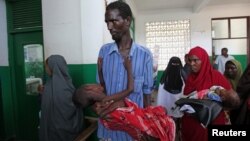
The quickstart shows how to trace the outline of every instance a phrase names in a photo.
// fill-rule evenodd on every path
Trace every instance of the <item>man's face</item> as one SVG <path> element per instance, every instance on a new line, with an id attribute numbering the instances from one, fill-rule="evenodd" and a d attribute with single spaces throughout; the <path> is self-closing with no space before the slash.
<path id="1" fill-rule="evenodd" d="M 121 38 L 126 34 L 124 33 L 129 32 L 129 28 L 130 22 L 128 19 L 123 19 L 121 15 L 120 17 L 120 13 L 119 10 L 115 9 L 110 9 L 112 10 L 107 10 L 105 14 L 105 21 L 107 25 L 108 30 L 109 30 L 113 40 L 117 41 L 121 40 Z"/>
<path id="2" fill-rule="evenodd" d="M 225 49 L 224 48 L 221 52 L 221 53 L 223 56 L 227 56 L 227 52 L 229 52 Z"/>

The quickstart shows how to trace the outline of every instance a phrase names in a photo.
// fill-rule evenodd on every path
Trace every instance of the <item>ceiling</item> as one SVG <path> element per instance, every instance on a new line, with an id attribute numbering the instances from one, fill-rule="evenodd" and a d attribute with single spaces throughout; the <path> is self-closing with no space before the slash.
<path id="1" fill-rule="evenodd" d="M 160 10 L 177 9 L 189 9 L 196 13 L 200 12 L 202 9 L 208 6 L 219 5 L 235 4 L 239 4 L 250 3 L 250 0 L 134 0 L 135 5 L 138 12 L 144 12 Z"/>

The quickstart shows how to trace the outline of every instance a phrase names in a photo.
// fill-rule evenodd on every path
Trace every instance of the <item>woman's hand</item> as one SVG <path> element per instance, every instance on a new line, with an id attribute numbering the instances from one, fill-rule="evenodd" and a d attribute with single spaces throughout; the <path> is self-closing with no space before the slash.
<path id="1" fill-rule="evenodd" d="M 37 91 L 41 94 L 42 94 L 44 90 L 44 86 L 40 84 L 39 84 L 37 88 Z"/>

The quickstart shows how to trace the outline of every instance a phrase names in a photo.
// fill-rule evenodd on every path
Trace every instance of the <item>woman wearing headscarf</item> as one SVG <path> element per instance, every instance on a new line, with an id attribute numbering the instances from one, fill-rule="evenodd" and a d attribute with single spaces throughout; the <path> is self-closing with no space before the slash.
<path id="1" fill-rule="evenodd" d="M 246 69 L 240 79 L 238 83 L 237 88 L 236 90 L 240 98 L 241 102 L 240 107 L 237 109 L 232 111 L 231 116 L 232 124 L 245 125 L 250 125 L 250 65 L 249 63 Z"/>
<path id="2" fill-rule="evenodd" d="M 159 86 L 157 98 L 157 105 L 159 105 L 164 106 L 167 110 L 168 115 L 171 116 L 175 117 L 179 117 L 181 116 L 177 113 L 175 113 L 174 115 L 173 110 L 175 106 L 175 101 L 176 101 L 183 95 L 183 91 L 184 81 L 182 75 L 182 73 L 184 73 L 182 64 L 180 58 L 176 57 L 172 57 L 169 62 L 168 65 L 162 75 Z"/>
<path id="3" fill-rule="evenodd" d="M 225 70 L 224 75 L 226 78 L 230 83 L 233 89 L 236 91 L 236 88 L 240 78 L 242 74 L 242 70 L 241 63 L 239 61 L 232 59 L 234 60 L 230 60 L 226 62 L 225 66 Z"/>
<path id="4" fill-rule="evenodd" d="M 40 141 L 70 141 L 74 140 L 82 128 L 82 110 L 74 105 L 72 98 L 74 91 L 75 93 L 75 88 L 72 83 L 70 76 L 67 69 L 67 64 L 63 56 L 57 55 L 52 55 L 46 59 L 45 65 L 46 71 L 49 77 L 49 79 L 46 83 L 43 90 L 42 95 L 41 113 L 40 128 Z"/>
<path id="5" fill-rule="evenodd" d="M 223 87 L 225 89 L 221 89 L 217 90 L 218 95 L 220 96 L 222 101 L 222 105 L 227 108 L 233 108 L 237 106 L 239 102 L 239 99 L 236 93 L 231 87 L 229 83 L 226 79 L 221 73 L 216 70 L 213 69 L 210 63 L 209 57 L 206 51 L 201 47 L 197 46 L 197 47 L 192 48 L 189 53 L 189 59 L 191 67 L 191 72 L 188 77 L 186 83 L 184 90 L 184 95 L 187 95 L 195 91 L 201 91 L 205 89 L 208 89 L 214 85 Z M 207 141 L 208 137 L 207 128 L 203 126 L 202 125 L 196 118 L 190 115 L 186 114 L 185 113 L 181 120 L 182 128 L 181 127 L 182 137 L 183 141 Z M 224 110 L 222 110 L 216 118 L 209 124 L 218 125 L 223 125 L 228 124 L 228 119 L 226 114 Z"/>

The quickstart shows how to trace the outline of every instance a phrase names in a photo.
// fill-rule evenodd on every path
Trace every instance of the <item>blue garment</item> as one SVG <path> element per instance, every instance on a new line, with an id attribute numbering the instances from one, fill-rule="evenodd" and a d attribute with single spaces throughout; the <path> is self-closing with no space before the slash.
<path id="1" fill-rule="evenodd" d="M 213 100 L 218 102 L 222 102 L 221 97 L 217 94 L 214 92 L 208 92 L 207 97 L 209 98 L 207 99 Z"/>
<path id="2" fill-rule="evenodd" d="M 151 52 L 148 49 L 133 42 L 129 55 L 132 61 L 132 67 L 134 82 L 134 92 L 130 94 L 128 98 L 138 104 L 139 107 L 143 107 L 143 94 L 151 94 L 153 87 L 153 61 Z M 111 43 L 103 45 L 99 53 L 99 57 L 103 58 L 103 75 L 106 87 L 107 95 L 111 95 L 121 91 L 127 89 L 127 73 L 124 67 L 123 63 L 123 59 L 121 55 L 118 50 L 118 47 L 116 43 Z M 99 121 L 98 128 L 98 137 L 108 139 L 106 138 L 111 138 L 112 141 L 129 141 L 133 139 L 126 133 L 119 131 L 112 131 L 105 128 Z"/>

